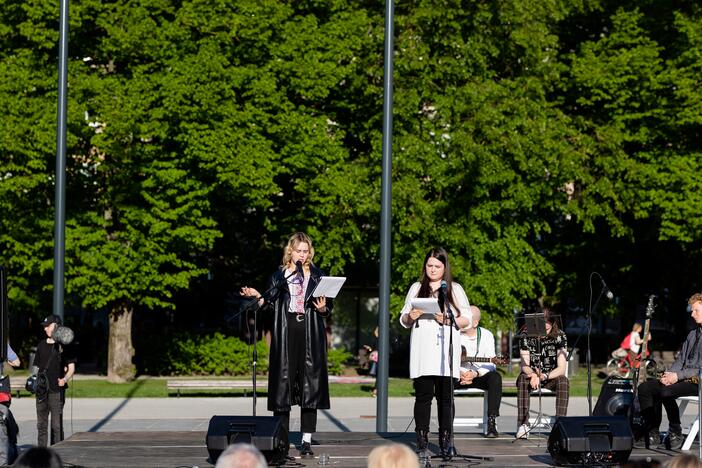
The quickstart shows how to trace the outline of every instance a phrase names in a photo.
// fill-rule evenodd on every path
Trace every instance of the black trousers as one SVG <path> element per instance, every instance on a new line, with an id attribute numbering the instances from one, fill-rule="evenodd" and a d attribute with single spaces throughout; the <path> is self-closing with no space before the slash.
<path id="1" fill-rule="evenodd" d="M 665 407 L 669 422 L 670 427 L 676 430 L 680 430 L 681 426 L 679 410 L 676 400 L 678 396 L 693 396 L 698 395 L 698 385 L 690 382 L 683 381 L 667 386 L 662 384 L 660 381 L 651 379 L 638 386 L 638 398 L 642 413 L 645 419 L 646 429 L 658 429 L 661 423 L 662 417 L 662 407 Z"/>
<path id="2" fill-rule="evenodd" d="M 306 344 L 306 340 L 305 321 L 297 321 L 294 314 L 289 314 L 287 322 L 288 326 L 288 374 L 290 381 L 290 391 L 291 405 L 300 405 L 302 400 L 302 391 L 304 379 Z M 316 432 L 317 417 L 317 412 L 316 408 L 301 408 L 301 432 L 306 433 L 312 433 Z M 282 437 L 287 446 L 289 443 L 289 431 L 290 411 L 275 411 L 274 415 L 280 417 L 283 430 Z"/>
<path id="3" fill-rule="evenodd" d="M 438 411 L 439 429 L 440 433 L 445 430 L 452 432 L 453 422 L 451 401 L 452 403 L 453 381 L 452 377 L 426 376 L 415 378 L 413 382 L 415 393 L 414 415 L 416 426 L 416 431 L 429 431 L 432 399 L 435 397 L 437 401 Z"/>
<path id="4" fill-rule="evenodd" d="M 488 404 L 488 416 L 493 416 L 498 417 L 502 394 L 502 379 L 500 374 L 496 371 L 491 371 L 484 375 L 474 378 L 472 384 L 468 385 L 460 385 L 459 388 L 476 388 L 484 390 L 487 392 Z"/>
<path id="5" fill-rule="evenodd" d="M 316 432 L 317 414 L 317 409 L 301 408 L 301 432 L 306 433 L 312 433 Z M 281 418 L 282 432 L 281 436 L 287 448 L 289 445 L 289 435 L 290 411 L 284 412 L 274 412 L 274 416 L 277 416 Z"/>
<path id="6" fill-rule="evenodd" d="M 36 401 L 37 427 L 37 445 L 41 447 L 46 447 L 48 438 L 48 427 L 49 415 L 51 419 L 51 435 L 50 444 L 53 445 L 64 440 L 63 421 L 63 409 L 65 401 L 65 393 L 62 391 L 54 393 L 49 392 L 44 399 Z"/>

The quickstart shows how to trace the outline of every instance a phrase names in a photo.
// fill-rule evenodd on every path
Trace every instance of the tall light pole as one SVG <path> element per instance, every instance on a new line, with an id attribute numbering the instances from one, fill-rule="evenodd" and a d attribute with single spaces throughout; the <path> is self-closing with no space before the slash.
<path id="1" fill-rule="evenodd" d="M 392 138 L 393 59 L 394 39 L 394 5 L 393 0 L 386 0 L 385 20 L 384 63 L 384 86 L 382 156 L 381 202 L 380 259 L 379 304 L 378 313 L 379 340 L 378 345 L 379 354 L 378 358 L 376 432 L 387 432 L 388 404 L 388 392 L 389 342 L 389 315 L 391 251 L 391 200 L 392 188 L 391 184 Z"/>
<path id="2" fill-rule="evenodd" d="M 65 247 L 65 193 L 66 171 L 66 117 L 67 83 L 69 14 L 69 0 L 60 0 L 60 15 L 59 56 L 57 126 L 56 141 L 57 139 L 55 179 L 55 216 L 54 249 L 53 302 L 53 313 L 64 319 L 64 269 Z"/>

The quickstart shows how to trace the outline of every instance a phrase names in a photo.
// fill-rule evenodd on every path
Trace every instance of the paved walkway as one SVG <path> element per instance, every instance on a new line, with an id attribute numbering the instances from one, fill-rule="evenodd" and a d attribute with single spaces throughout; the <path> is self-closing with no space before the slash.
<path id="1" fill-rule="evenodd" d="M 252 398 L 235 397 L 171 398 L 140 398 L 130 399 L 108 398 L 93 398 L 67 399 L 64 420 L 66 437 L 77 432 L 159 431 L 207 431 L 209 420 L 213 415 L 252 415 Z M 371 397 L 353 398 L 332 398 L 331 409 L 319 411 L 318 432 L 376 432 L 376 399 Z M 20 428 L 19 445 L 24 448 L 36 443 L 36 418 L 34 398 L 14 398 L 11 408 Z M 390 398 L 388 408 L 388 432 L 415 431 L 412 419 L 414 398 Z M 516 429 L 516 397 L 504 397 L 497 422 L 499 431 L 513 435 Z M 461 396 L 456 399 L 457 417 L 478 417 L 482 415 L 483 402 L 481 396 Z M 588 414 L 587 398 L 583 397 L 571 397 L 569 405 L 569 416 L 583 416 Z M 554 414 L 555 397 L 543 397 L 543 414 L 550 416 Z M 694 419 L 697 406 L 691 404 L 683 419 L 683 426 L 686 431 Z M 266 409 L 266 399 L 258 397 L 257 415 L 271 415 Z M 295 408 L 291 416 L 291 430 L 299 430 L 299 411 Z M 538 398 L 532 398 L 532 411 L 535 417 L 538 409 Z M 432 430 L 437 431 L 435 406 L 432 411 Z M 661 430 L 667 430 L 667 422 L 664 418 Z"/>

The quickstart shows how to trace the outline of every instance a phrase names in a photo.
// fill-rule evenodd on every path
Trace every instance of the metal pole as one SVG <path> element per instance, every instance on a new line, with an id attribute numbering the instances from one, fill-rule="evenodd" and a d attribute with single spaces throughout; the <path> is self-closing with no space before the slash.
<path id="1" fill-rule="evenodd" d="M 53 300 L 53 313 L 63 319 L 64 313 L 64 269 L 65 247 L 65 198 L 66 166 L 66 110 L 68 51 L 69 11 L 69 0 L 60 0 L 59 66 L 58 81 L 57 139 L 55 186 L 55 218 L 54 251 Z"/>
<path id="2" fill-rule="evenodd" d="M 390 263 L 391 253 L 391 195 L 392 191 L 391 180 L 392 144 L 392 114 L 394 27 L 394 5 L 393 0 L 386 0 L 385 21 L 384 76 L 383 131 L 381 197 L 380 259 L 378 325 L 379 329 L 378 344 L 378 355 L 376 432 L 387 432 L 388 399 L 389 337 Z"/>

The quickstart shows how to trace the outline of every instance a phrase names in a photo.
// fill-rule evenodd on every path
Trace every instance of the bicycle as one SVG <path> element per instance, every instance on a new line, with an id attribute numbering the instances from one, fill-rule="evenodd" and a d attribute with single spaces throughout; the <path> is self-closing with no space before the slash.
<path id="1" fill-rule="evenodd" d="M 640 354 L 636 356 L 635 360 L 632 360 L 629 352 L 624 357 L 613 357 L 606 363 L 606 372 L 608 376 L 616 376 L 622 378 L 628 378 L 632 376 L 633 372 L 639 365 Z M 650 377 L 656 377 L 661 371 L 658 364 L 654 359 L 647 358 L 643 360 L 644 364 L 643 370 L 647 378 Z"/>

